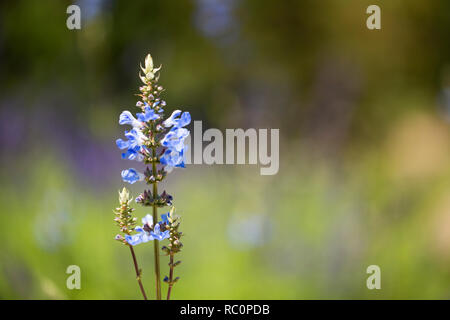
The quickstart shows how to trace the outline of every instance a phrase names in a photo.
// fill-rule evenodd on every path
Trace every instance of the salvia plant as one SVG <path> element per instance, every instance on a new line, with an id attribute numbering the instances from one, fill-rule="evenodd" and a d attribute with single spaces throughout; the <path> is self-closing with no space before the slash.
<path id="1" fill-rule="evenodd" d="M 173 197 L 165 191 L 159 192 L 159 185 L 174 168 L 184 168 L 186 147 L 184 140 L 189 134 L 189 130 L 185 128 L 191 121 L 190 113 L 176 110 L 167 118 L 163 117 L 166 102 L 159 97 L 164 90 L 158 83 L 160 67 L 154 68 L 152 57 L 148 54 L 145 59 L 144 68 L 141 64 L 139 76 L 144 85 L 139 88 L 139 100 L 136 104 L 140 111 L 134 115 L 129 111 L 123 111 L 119 118 L 119 124 L 128 126 L 125 135 L 126 140 L 117 138 L 116 144 L 123 152 L 121 158 L 139 162 L 145 164 L 142 172 L 132 168 L 121 171 L 123 181 L 132 184 L 143 181 L 149 187 L 135 198 L 135 202 L 152 210 L 142 220 L 142 225 L 137 225 L 137 218 L 133 216 L 132 199 L 129 192 L 126 188 L 119 192 L 119 206 L 114 211 L 116 216 L 115 220 L 121 232 L 114 238 L 130 248 L 138 284 L 144 299 L 148 299 L 142 283 L 142 271 L 139 267 L 133 247 L 142 243 L 153 242 L 154 264 L 156 283 L 155 293 L 156 299 L 161 300 L 160 249 L 158 243 L 167 239 L 167 244 L 161 247 L 161 251 L 169 257 L 169 273 L 163 280 L 168 284 L 167 299 L 169 301 L 173 285 L 178 281 L 179 277 L 174 278 L 174 268 L 182 262 L 175 260 L 174 256 L 183 248 L 180 239 L 183 233 L 179 231 L 180 217 L 175 215 L 175 208 L 173 204 Z M 169 207 L 168 212 L 162 215 L 158 221 L 158 208 Z"/>

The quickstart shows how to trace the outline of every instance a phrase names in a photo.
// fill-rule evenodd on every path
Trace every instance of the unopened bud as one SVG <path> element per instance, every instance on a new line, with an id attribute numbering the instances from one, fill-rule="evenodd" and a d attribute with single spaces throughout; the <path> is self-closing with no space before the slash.
<path id="1" fill-rule="evenodd" d="M 153 68 L 153 62 L 152 58 L 150 54 L 148 54 L 145 59 L 145 69 L 143 70 L 146 74 L 150 72 L 152 72 Z"/>
<path id="2" fill-rule="evenodd" d="M 125 187 L 121 190 L 123 191 L 119 191 L 119 202 L 122 204 L 128 204 L 129 198 L 129 192 Z"/>

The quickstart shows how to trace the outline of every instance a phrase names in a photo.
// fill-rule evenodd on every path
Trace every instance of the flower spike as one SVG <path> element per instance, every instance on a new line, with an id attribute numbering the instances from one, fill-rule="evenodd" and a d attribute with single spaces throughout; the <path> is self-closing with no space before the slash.
<path id="1" fill-rule="evenodd" d="M 131 129 L 125 132 L 125 139 L 116 139 L 116 146 L 123 151 L 121 155 L 123 159 L 138 161 L 146 165 L 142 173 L 132 167 L 121 172 L 122 181 L 132 184 L 143 181 L 151 186 L 151 190 L 145 190 L 136 197 L 136 202 L 146 207 L 152 207 L 152 213 L 145 216 L 142 220 L 142 226 L 135 226 L 136 218 L 132 218 L 132 222 L 124 222 L 119 216 L 120 227 L 123 234 L 118 235 L 116 239 L 129 246 L 135 261 L 133 246 L 153 241 L 156 281 L 156 298 L 161 299 L 160 263 L 159 258 L 159 242 L 169 239 L 169 244 L 162 247 L 163 252 L 170 256 L 170 276 L 166 278 L 169 285 L 167 299 L 169 299 L 173 284 L 179 279 L 173 277 L 173 268 L 181 262 L 173 262 L 174 255 L 180 251 L 182 245 L 180 241 L 181 234 L 178 230 L 179 224 L 179 218 L 174 216 L 173 197 L 166 192 L 158 193 L 158 186 L 174 168 L 184 168 L 187 148 L 185 141 L 190 133 L 186 127 L 191 121 L 190 113 L 179 110 L 173 111 L 170 117 L 165 118 L 166 101 L 159 98 L 164 89 L 159 83 L 161 65 L 155 69 L 153 57 L 149 54 L 145 57 L 144 65 L 140 64 L 139 77 L 143 84 L 139 89 L 140 93 L 135 95 L 141 99 L 135 105 L 141 110 L 135 116 L 129 111 L 123 111 L 119 117 L 119 125 L 131 125 Z M 131 213 L 129 193 L 125 188 L 120 194 L 121 203 L 124 201 L 127 212 Z M 170 206 L 171 210 L 167 213 L 162 215 L 158 222 L 158 208 Z M 139 280 L 141 273 L 137 273 Z"/>

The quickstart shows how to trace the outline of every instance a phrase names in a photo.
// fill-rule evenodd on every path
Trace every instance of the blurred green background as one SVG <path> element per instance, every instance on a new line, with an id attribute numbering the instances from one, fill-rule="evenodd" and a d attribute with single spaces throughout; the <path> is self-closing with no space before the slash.
<path id="1" fill-rule="evenodd" d="M 207 128 L 280 128 L 280 171 L 274 176 L 260 176 L 258 166 L 192 165 L 171 174 L 163 187 L 172 194 L 183 221 L 184 249 L 179 258 L 184 261 L 175 271 L 182 279 L 174 286 L 173 299 L 385 299 L 450 299 L 450 1 L 391 1 L 331 0 L 317 1 L 215 0 L 144 1 L 88 0 L 73 2 L 81 7 L 81 30 L 68 30 L 66 25 L 68 1 L 0 1 L 0 205 L 0 299 L 141 299 L 128 249 L 113 240 L 117 231 L 112 210 L 117 204 L 117 192 L 123 185 L 119 171 L 130 166 L 114 144 L 124 129 L 117 124 L 120 111 L 133 108 L 138 85 L 138 65 L 150 51 L 157 65 L 162 64 L 161 80 L 170 111 L 180 106 Z M 154 299 L 152 243 L 136 247 L 147 292 Z M 366 8 L 373 3 L 381 7 L 381 30 L 366 29 Z M 375 264 L 381 267 L 381 290 L 366 289 L 366 267 Z M 66 289 L 66 268 L 73 264 L 81 267 L 81 290 Z M 148 213 L 139 206 L 135 212 L 139 218 Z M 163 257 L 163 274 L 167 274 L 167 258 Z M 144 187 L 132 185 L 134 196 Z"/>

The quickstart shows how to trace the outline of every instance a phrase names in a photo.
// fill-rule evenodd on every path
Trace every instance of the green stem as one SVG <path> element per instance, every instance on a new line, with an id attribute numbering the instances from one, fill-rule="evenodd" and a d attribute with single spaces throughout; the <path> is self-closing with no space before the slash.
<path id="1" fill-rule="evenodd" d="M 161 289 L 160 270 L 160 266 L 159 245 L 159 241 L 154 239 L 154 253 L 156 285 L 156 299 L 161 301 Z M 157 207 L 155 203 L 153 205 L 153 222 L 155 226 L 158 221 L 157 211 Z M 156 179 L 153 183 L 153 197 L 155 200 L 158 194 L 157 185 Z M 155 161 L 152 161 L 152 172 L 154 177 L 156 178 L 157 170 Z M 152 147 L 152 154 L 154 160 L 156 156 L 156 147 Z"/>
<path id="2" fill-rule="evenodd" d="M 173 284 L 173 273 L 174 265 L 173 267 L 174 259 L 174 254 L 172 253 L 170 253 L 170 264 L 169 262 L 170 267 L 169 280 L 169 284 L 167 296 L 167 300 L 170 300 L 170 297 Z"/>
<path id="3" fill-rule="evenodd" d="M 147 300 L 147 298 L 141 279 L 141 273 L 139 269 L 136 257 L 134 251 L 133 247 L 130 245 L 128 245 L 130 249 L 132 256 L 135 269 L 136 273 L 137 280 L 142 294 L 144 298 L 144 300 Z"/>

